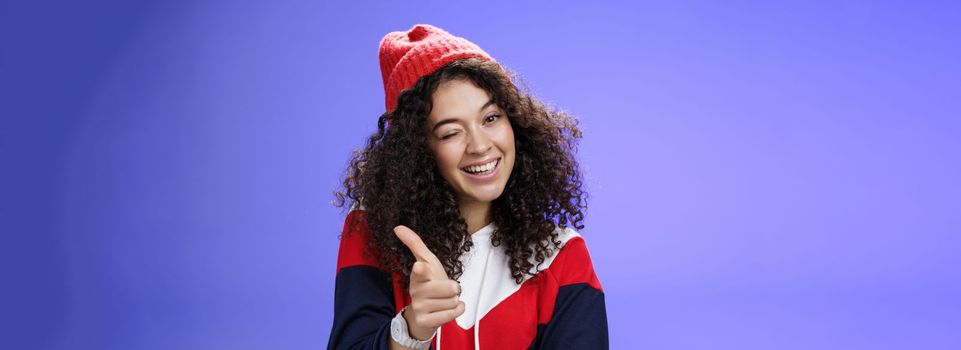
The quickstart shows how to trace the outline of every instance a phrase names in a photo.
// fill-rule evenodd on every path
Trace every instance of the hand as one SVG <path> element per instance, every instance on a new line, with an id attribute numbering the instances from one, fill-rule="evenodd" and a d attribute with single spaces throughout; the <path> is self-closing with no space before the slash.
<path id="1" fill-rule="evenodd" d="M 409 290 L 412 301 L 403 316 L 407 322 L 410 334 L 414 338 L 421 340 L 428 340 L 440 326 L 455 319 L 465 311 L 465 304 L 459 300 L 461 289 L 459 283 L 450 279 L 440 261 L 426 246 L 417 234 L 405 226 L 395 226 L 394 231 L 397 236 L 410 250 L 416 259 L 410 274 Z"/>

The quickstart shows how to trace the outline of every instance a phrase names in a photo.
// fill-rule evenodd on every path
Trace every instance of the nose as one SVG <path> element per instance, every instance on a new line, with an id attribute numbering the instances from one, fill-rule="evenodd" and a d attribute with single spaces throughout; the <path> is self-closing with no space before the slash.
<path id="1" fill-rule="evenodd" d="M 482 155 L 488 152 L 492 147 L 493 143 L 490 137 L 487 133 L 482 130 L 476 130 L 470 133 L 468 140 L 469 144 L 467 146 L 467 152 L 471 154 L 475 154 Z"/>

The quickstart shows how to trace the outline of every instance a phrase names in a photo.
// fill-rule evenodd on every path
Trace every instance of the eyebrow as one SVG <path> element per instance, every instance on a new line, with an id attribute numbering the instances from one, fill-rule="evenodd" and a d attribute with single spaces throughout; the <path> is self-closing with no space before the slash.
<path id="1" fill-rule="evenodd" d="M 459 119 L 453 118 L 447 118 L 439 121 L 433 126 L 432 131 L 436 131 L 439 127 L 445 124 L 452 123 L 456 122 Z M 495 101 L 492 99 L 487 102 L 480 108 L 478 112 L 482 111 L 490 106 L 495 104 Z"/>

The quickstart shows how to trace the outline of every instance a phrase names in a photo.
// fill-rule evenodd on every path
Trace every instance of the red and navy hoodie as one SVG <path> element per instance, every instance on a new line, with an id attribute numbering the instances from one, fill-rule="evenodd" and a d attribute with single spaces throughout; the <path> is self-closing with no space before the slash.
<path id="1" fill-rule="evenodd" d="M 459 257 L 465 269 L 459 280 L 462 287 L 461 300 L 465 302 L 465 312 L 456 319 L 442 326 L 435 335 L 432 345 L 434 349 L 608 349 L 607 321 L 603 290 L 595 273 L 584 239 L 572 229 L 558 229 L 559 239 L 562 243 L 543 264 L 536 268 L 537 274 L 518 284 L 511 276 L 508 257 L 501 246 L 492 246 L 490 239 L 496 227 L 491 224 L 472 234 L 473 248 Z M 354 210 L 349 213 L 340 242 L 335 291 L 334 321 L 327 349 L 388 349 L 390 322 L 411 300 L 401 283 L 400 274 L 390 273 L 380 266 L 375 255 L 364 253 L 371 235 L 366 226 L 365 213 L 361 210 Z M 349 224 L 357 218 L 359 225 Z"/>

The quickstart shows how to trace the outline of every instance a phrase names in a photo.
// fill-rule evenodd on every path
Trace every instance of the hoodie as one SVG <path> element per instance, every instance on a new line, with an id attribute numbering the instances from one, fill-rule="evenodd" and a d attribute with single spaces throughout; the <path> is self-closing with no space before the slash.
<path id="1" fill-rule="evenodd" d="M 517 283 L 511 276 L 508 257 L 503 246 L 492 246 L 490 239 L 496 227 L 493 223 L 472 234 L 473 247 L 459 258 L 465 269 L 458 279 L 462 288 L 461 300 L 465 302 L 465 313 L 437 330 L 431 349 L 608 349 L 608 339 L 606 313 L 603 290 L 595 273 L 583 238 L 571 228 L 558 229 L 558 239 L 562 244 L 537 269 L 534 276 Z M 410 302 L 410 298 L 402 286 L 399 274 L 391 274 L 381 267 L 375 254 L 364 254 L 370 237 L 363 210 L 353 210 L 348 216 L 340 243 L 335 290 L 334 322 L 327 349 L 388 349 L 390 322 Z M 359 219 L 362 224 L 352 228 L 349 224 L 354 219 Z"/>

